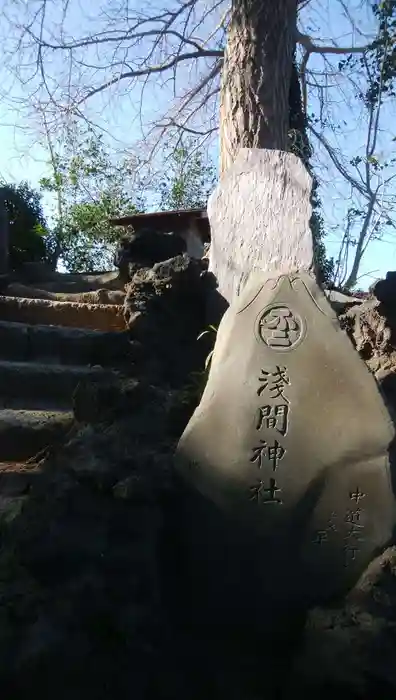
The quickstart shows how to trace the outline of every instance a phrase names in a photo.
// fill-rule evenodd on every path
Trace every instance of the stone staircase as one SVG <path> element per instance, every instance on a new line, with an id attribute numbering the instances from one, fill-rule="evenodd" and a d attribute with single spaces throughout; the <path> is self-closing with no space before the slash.
<path id="1" fill-rule="evenodd" d="M 121 306 L 113 304 L 93 304 L 0 296 L 0 484 L 6 472 L 23 470 L 27 461 L 48 446 L 62 439 L 73 424 L 73 393 L 80 381 L 90 379 L 107 381 L 116 371 L 128 366 L 130 345 L 124 322 Z"/>

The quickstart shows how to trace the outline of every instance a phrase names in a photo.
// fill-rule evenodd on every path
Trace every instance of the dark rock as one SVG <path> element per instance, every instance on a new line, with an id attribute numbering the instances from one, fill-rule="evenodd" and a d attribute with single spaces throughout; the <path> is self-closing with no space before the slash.
<path id="1" fill-rule="evenodd" d="M 0 294 L 5 294 L 7 288 L 10 282 L 10 276 L 7 274 L 0 274 Z"/>
<path id="2" fill-rule="evenodd" d="M 113 488 L 114 498 L 131 501 L 143 501 L 151 500 L 150 496 L 152 496 L 148 487 L 147 486 L 147 479 L 145 480 L 141 475 L 133 475 L 116 483 Z"/>
<path id="3" fill-rule="evenodd" d="M 17 272 L 26 283 L 48 282 L 56 278 L 57 273 L 53 270 L 51 265 L 45 262 L 25 262 L 21 264 Z"/>
<path id="4" fill-rule="evenodd" d="M 379 697 L 383 700 L 390 700 L 396 696 L 396 670 L 394 662 L 396 655 L 396 549 L 392 546 L 371 563 L 352 592 L 343 600 L 334 601 L 328 608 L 316 608 L 310 612 L 304 636 L 294 662 L 294 672 L 290 676 L 288 687 L 294 691 L 298 686 L 302 697 L 311 699 L 320 697 L 326 700 L 336 697 L 358 700 L 368 700 L 373 697 Z"/>
<path id="5" fill-rule="evenodd" d="M 80 422 L 90 423 L 105 422 L 117 416 L 124 415 L 127 410 L 129 414 L 144 403 L 145 391 L 149 393 L 149 388 L 135 379 L 120 376 L 119 380 L 115 377 L 105 382 L 93 381 L 81 381 L 73 394 L 73 409 L 76 420 Z"/>
<path id="6" fill-rule="evenodd" d="M 185 254 L 155 265 L 150 269 L 142 269 L 135 274 L 130 284 L 126 288 L 126 298 L 124 304 L 124 315 L 133 339 L 141 343 L 145 351 L 144 363 L 152 375 L 157 377 L 157 381 L 184 381 L 190 372 L 204 365 L 203 346 L 197 342 L 198 335 L 205 327 L 206 316 L 205 305 L 205 283 L 201 276 L 202 268 L 200 262 L 191 259 Z"/>
<path id="7" fill-rule="evenodd" d="M 186 244 L 183 238 L 176 234 L 166 234 L 157 232 L 151 229 L 142 229 L 139 233 L 121 239 L 120 244 L 115 256 L 114 263 L 120 270 L 125 277 L 128 272 L 130 278 L 141 267 L 149 268 L 158 263 L 164 261 L 182 254 L 186 251 Z"/>
<path id="8" fill-rule="evenodd" d="M 388 406 L 393 415 L 396 419 L 396 386 L 395 382 L 396 362 L 396 304 L 383 303 L 374 297 L 370 297 L 361 304 L 352 307 L 339 317 L 339 321 L 348 334 L 357 350 L 379 383 L 387 401 Z"/>
<path id="9" fill-rule="evenodd" d="M 357 303 L 361 303 L 362 300 L 356 298 L 351 295 L 348 295 L 337 290 L 325 290 L 325 294 L 335 311 L 339 314 L 343 313 L 348 308 L 351 306 L 355 306 Z"/>
<path id="10" fill-rule="evenodd" d="M 388 271 L 385 279 L 380 280 L 373 285 L 370 290 L 375 297 L 381 302 L 387 305 L 394 303 L 396 303 L 396 271 Z"/>
<path id="11" fill-rule="evenodd" d="M 166 628 L 162 603 L 160 560 L 163 524 L 162 494 L 168 490 L 173 443 L 167 441 L 159 419 L 166 412 L 167 392 L 126 382 L 124 393 L 118 387 L 123 416 L 116 410 L 117 392 L 97 392 L 97 402 L 101 408 L 110 401 L 116 413 L 108 411 L 97 426 L 88 425 L 76 430 L 68 445 L 41 461 L 40 481 L 34 482 L 23 508 L 12 521 L 1 525 L 2 547 L 0 551 L 0 689 L 5 697 L 23 698 L 29 690 L 42 697 L 106 699 L 114 692 L 121 697 L 148 698 L 153 681 L 153 668 L 159 669 L 158 656 Z M 158 693 L 157 698 L 168 696 L 165 688 Z M 87 416 L 94 409 L 84 408 Z"/>

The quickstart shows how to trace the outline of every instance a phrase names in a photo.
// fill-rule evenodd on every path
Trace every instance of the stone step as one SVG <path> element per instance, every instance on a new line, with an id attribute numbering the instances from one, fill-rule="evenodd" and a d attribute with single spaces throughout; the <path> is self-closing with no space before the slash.
<path id="1" fill-rule="evenodd" d="M 71 406 L 73 393 L 79 382 L 88 379 L 108 379 L 115 376 L 114 371 L 100 367 L 74 366 L 68 366 L 57 364 L 50 364 L 19 362 L 12 362 L 1 360 L 0 365 L 0 400 L 3 408 L 13 408 L 16 403 L 26 405 L 25 401 L 28 401 L 30 406 L 35 405 L 36 400 L 38 406 L 48 405 Z"/>
<path id="2" fill-rule="evenodd" d="M 2 295 L 0 299 L 0 320 L 31 324 L 51 325 L 104 331 L 125 330 L 125 323 L 123 315 L 123 306 L 110 304 L 92 304 L 72 302 L 66 302 L 38 299 L 28 299 L 17 297 L 9 297 Z"/>
<path id="3" fill-rule="evenodd" d="M 17 410 L 53 412 L 66 412 L 72 409 L 73 402 L 70 398 L 66 396 L 63 398 L 50 398 L 33 396 L 27 397 L 8 397 L 4 398 L 0 397 L 0 410 Z"/>
<path id="4" fill-rule="evenodd" d="M 13 461 L 17 462 L 30 458 L 46 447 L 55 443 L 61 439 L 73 425 L 73 412 L 52 411 L 0 410 L 0 462 Z"/>
<path id="5" fill-rule="evenodd" d="M 21 362 L 38 361 L 70 365 L 87 365 L 118 366 L 130 364 L 132 357 L 132 349 L 127 331 L 99 331 L 59 326 L 34 325 L 4 321 L 0 321 L 0 359 Z"/>
<path id="6" fill-rule="evenodd" d="M 109 290 L 105 289 L 93 290 L 86 292 L 72 293 L 53 292 L 28 285 L 21 284 L 17 282 L 11 282 L 5 289 L 1 290 L 1 294 L 6 296 L 16 298 L 41 299 L 53 301 L 71 302 L 106 305 L 123 305 L 126 293 L 121 290 Z"/>

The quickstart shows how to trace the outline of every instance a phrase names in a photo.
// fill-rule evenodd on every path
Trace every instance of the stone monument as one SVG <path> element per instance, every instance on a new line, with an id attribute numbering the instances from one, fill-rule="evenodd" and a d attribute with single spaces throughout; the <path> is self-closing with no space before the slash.
<path id="1" fill-rule="evenodd" d="M 190 554 L 192 590 L 215 619 L 262 626 L 268 619 L 288 610 L 323 602 L 350 589 L 377 551 L 390 541 L 395 521 L 390 448 L 395 431 L 377 384 L 338 323 L 337 317 L 311 272 L 312 262 L 308 176 L 303 177 L 292 155 L 282 154 L 276 183 L 276 167 L 272 182 L 271 223 L 262 227 L 270 272 L 258 268 L 260 256 L 253 248 L 258 245 L 257 209 L 252 214 L 254 240 L 250 236 L 247 209 L 243 209 L 237 243 L 238 221 L 228 221 L 233 234 L 234 257 L 230 248 L 223 271 L 218 263 L 220 289 L 232 302 L 220 324 L 207 385 L 200 403 L 181 438 L 176 455 L 176 468 L 186 488 L 185 530 Z M 212 217 L 214 202 L 227 201 L 227 187 L 235 191 L 237 170 L 225 177 L 211 203 Z M 263 151 L 244 159 L 264 166 L 267 154 L 270 171 L 275 163 L 274 152 Z M 239 257 L 242 249 L 250 252 L 256 269 L 250 270 L 247 258 Z M 299 213 L 283 212 L 283 202 L 296 205 Z M 218 218 L 220 234 L 225 241 L 225 223 Z M 216 248 L 217 228 L 212 226 L 212 239 Z M 278 210 L 281 226 L 276 226 L 273 214 Z M 256 171 L 255 179 L 263 183 L 265 178 Z M 244 270 L 235 262 L 246 260 Z"/>

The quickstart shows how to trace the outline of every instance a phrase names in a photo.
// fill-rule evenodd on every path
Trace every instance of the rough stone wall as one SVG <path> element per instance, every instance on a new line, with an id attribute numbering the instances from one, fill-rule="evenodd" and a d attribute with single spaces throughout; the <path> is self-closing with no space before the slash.
<path id="1" fill-rule="evenodd" d="M 396 689 L 395 658 L 396 550 L 393 546 L 377 558 L 348 597 L 327 608 L 311 611 L 308 620 L 290 621 L 289 633 L 268 648 L 259 638 L 238 641 L 238 630 L 212 630 L 212 641 L 184 624 L 183 612 L 188 605 L 183 584 L 183 558 L 178 517 L 179 490 L 173 478 L 172 453 L 198 398 L 191 391 L 191 371 L 202 368 L 206 351 L 194 355 L 197 331 L 201 331 L 203 278 L 199 267 L 183 255 L 153 270 L 141 270 L 128 288 L 124 309 L 131 330 L 133 351 L 132 378 L 120 378 L 105 385 L 81 385 L 75 395 L 75 424 L 67 445 L 28 465 L 23 479 L 0 480 L 0 692 L 3 698 L 23 699 L 27 693 L 43 698 L 108 700 L 109 696 L 159 700 L 212 697 L 222 700 L 255 700 L 293 697 L 360 700 L 394 700 Z M 374 373 L 385 367 L 390 379 L 394 372 L 396 296 L 385 316 L 383 302 L 371 299 L 341 315 L 354 341 Z M 396 406 L 396 391 L 389 389 L 387 399 Z M 270 683 L 276 678 L 276 692 Z"/>
<path id="2" fill-rule="evenodd" d="M 195 405 L 188 383 L 193 363 L 189 355 L 199 332 L 204 300 L 199 269 L 186 256 L 150 270 L 141 271 L 131 285 L 125 307 L 126 319 L 139 315 L 131 324 L 132 378 L 124 375 L 106 382 L 82 382 L 74 394 L 75 424 L 64 447 L 53 449 L 30 463 L 23 474 L 0 480 L 0 695 L 19 699 L 34 691 L 42 697 L 105 699 L 110 696 L 142 698 L 179 697 L 179 666 L 174 653 L 177 643 L 169 621 L 169 601 L 174 599 L 174 546 L 169 548 L 168 528 L 173 516 L 172 459 L 176 443 Z M 188 688 L 183 680 L 181 693 L 188 696 Z"/>
<path id="3" fill-rule="evenodd" d="M 178 381 L 178 377 L 183 378 L 202 362 L 203 344 L 197 343 L 197 336 L 204 330 L 206 322 L 204 266 L 199 261 L 193 260 L 184 254 L 161 263 L 157 263 L 151 268 L 142 268 L 135 273 L 131 281 L 126 287 L 126 296 L 124 304 L 124 318 L 134 341 L 139 342 L 144 349 L 145 362 L 149 364 L 152 372 L 157 371 L 161 381 Z"/>

